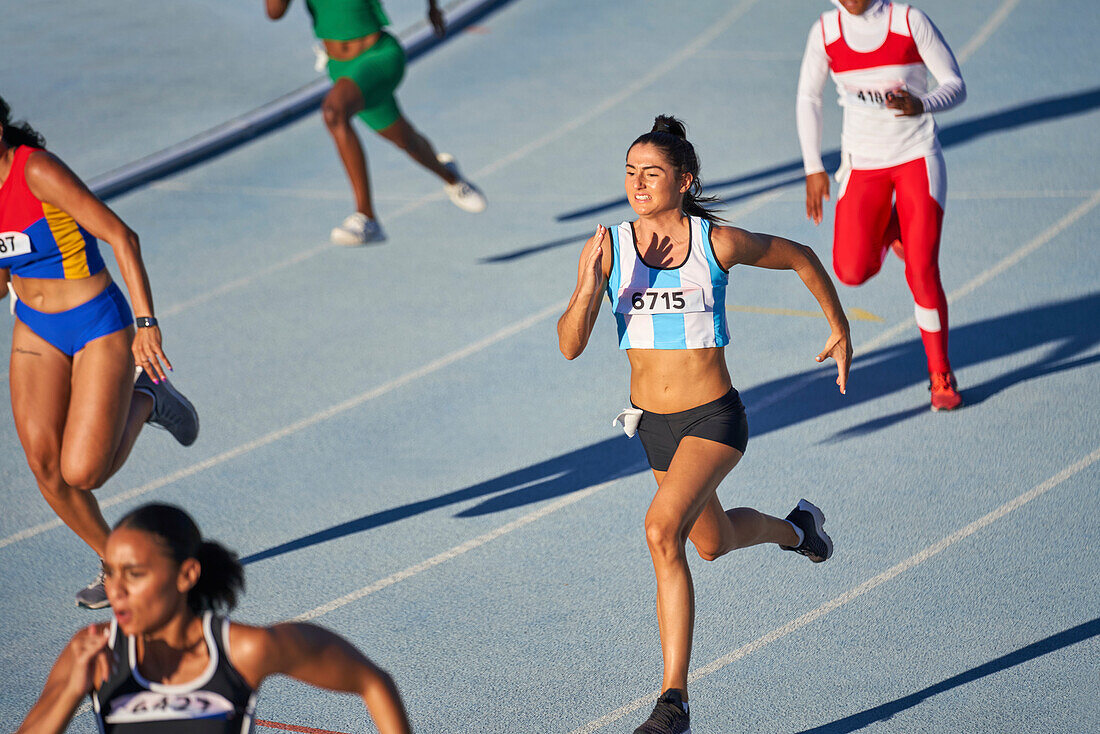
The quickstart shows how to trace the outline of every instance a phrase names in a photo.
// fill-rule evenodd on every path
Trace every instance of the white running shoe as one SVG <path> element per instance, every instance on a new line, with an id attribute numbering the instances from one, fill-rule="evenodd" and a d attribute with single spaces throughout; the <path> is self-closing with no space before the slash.
<path id="1" fill-rule="evenodd" d="M 457 206 L 465 211 L 472 213 L 479 213 L 484 211 L 487 205 L 486 199 L 479 189 L 461 175 L 453 156 L 447 153 L 438 153 L 437 160 L 446 168 L 459 179 L 455 184 L 445 184 L 444 189 L 451 201 Z"/>
<path id="2" fill-rule="evenodd" d="M 346 217 L 338 227 L 333 228 L 330 234 L 330 240 L 335 244 L 347 246 L 357 246 L 385 240 L 386 236 L 379 223 L 360 212 L 356 212 Z"/>

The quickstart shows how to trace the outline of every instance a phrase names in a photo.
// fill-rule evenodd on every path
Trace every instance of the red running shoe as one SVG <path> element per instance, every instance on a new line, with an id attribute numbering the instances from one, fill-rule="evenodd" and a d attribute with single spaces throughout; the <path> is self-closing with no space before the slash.
<path id="1" fill-rule="evenodd" d="M 930 374 L 931 408 L 933 411 L 954 410 L 962 404 L 962 400 L 956 388 L 956 383 L 953 373 L 949 371 Z"/>

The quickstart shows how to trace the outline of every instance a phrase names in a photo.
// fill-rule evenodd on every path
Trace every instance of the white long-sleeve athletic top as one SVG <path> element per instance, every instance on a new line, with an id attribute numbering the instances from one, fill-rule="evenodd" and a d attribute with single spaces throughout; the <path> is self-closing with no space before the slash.
<path id="1" fill-rule="evenodd" d="M 835 0 L 838 9 L 826 12 L 811 26 L 801 67 L 796 104 L 797 126 L 806 175 L 825 170 L 821 156 L 822 120 L 822 92 L 827 75 L 832 72 L 843 112 L 842 153 L 846 165 L 855 168 L 885 168 L 929 155 L 940 150 L 932 113 L 952 108 L 966 99 L 966 88 L 953 53 L 929 18 L 917 9 L 883 0 L 877 0 L 861 15 L 851 15 Z M 925 114 L 903 118 L 882 104 L 886 92 L 902 87 L 922 101 Z M 928 90 L 928 71 L 937 79 L 938 87 Z M 910 38 L 919 57 L 905 51 Z"/>

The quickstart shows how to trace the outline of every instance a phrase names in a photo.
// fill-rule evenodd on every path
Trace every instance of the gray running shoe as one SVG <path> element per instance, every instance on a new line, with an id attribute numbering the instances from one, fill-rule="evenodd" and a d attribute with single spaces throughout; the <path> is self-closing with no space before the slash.
<path id="1" fill-rule="evenodd" d="M 785 518 L 804 532 L 804 540 L 798 547 L 780 546 L 783 550 L 796 552 L 806 556 L 816 563 L 824 562 L 833 554 L 833 542 L 823 529 L 825 518 L 820 509 L 806 499 L 801 499 L 796 508 Z"/>
<path id="2" fill-rule="evenodd" d="M 110 606 L 105 590 L 104 581 L 104 575 L 102 569 L 90 584 L 81 590 L 76 595 L 76 606 L 93 610 L 101 609 Z"/>
<path id="3" fill-rule="evenodd" d="M 154 401 L 154 408 L 146 422 L 168 430 L 181 445 L 189 446 L 196 440 L 199 430 L 199 418 L 195 409 L 188 399 L 175 389 L 166 378 L 158 384 L 154 383 L 144 368 L 135 381 L 134 388 L 152 397 Z"/>

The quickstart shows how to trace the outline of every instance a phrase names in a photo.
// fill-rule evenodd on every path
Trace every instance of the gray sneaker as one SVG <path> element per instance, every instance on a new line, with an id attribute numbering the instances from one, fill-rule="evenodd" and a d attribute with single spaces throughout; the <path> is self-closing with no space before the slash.
<path id="1" fill-rule="evenodd" d="M 830 558 L 833 552 L 833 542 L 823 528 L 825 518 L 820 509 L 806 499 L 801 499 L 797 506 L 785 518 L 804 532 L 804 540 L 798 547 L 780 546 L 783 550 L 796 552 L 806 556 L 816 563 L 822 562 Z"/>
<path id="2" fill-rule="evenodd" d="M 76 597 L 76 606 L 93 610 L 97 610 L 110 606 L 105 590 L 104 581 L 104 575 L 102 569 L 89 585 L 77 592 Z"/>
<path id="3" fill-rule="evenodd" d="M 144 368 L 135 381 L 134 389 L 151 396 L 154 401 L 154 408 L 146 422 L 167 429 L 181 445 L 189 446 L 196 440 L 199 430 L 199 417 L 194 407 L 187 398 L 175 389 L 167 379 L 161 380 L 159 384 L 154 383 Z"/>

